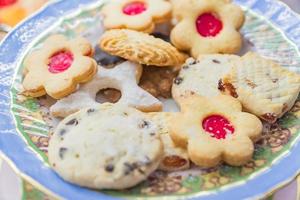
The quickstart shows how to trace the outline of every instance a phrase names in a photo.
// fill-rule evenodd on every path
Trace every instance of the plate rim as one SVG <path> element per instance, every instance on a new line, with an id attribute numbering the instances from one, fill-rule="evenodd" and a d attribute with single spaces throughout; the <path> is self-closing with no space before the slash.
<path id="1" fill-rule="evenodd" d="M 297 35 L 293 34 L 293 30 L 298 29 L 300 33 L 300 15 L 291 10 L 285 3 L 277 1 L 268 0 L 250 0 L 246 2 L 242 0 L 236 0 L 237 3 L 242 4 L 250 8 L 256 12 L 261 12 L 262 6 L 270 5 L 270 4 L 278 6 L 278 10 L 272 10 L 273 13 L 264 16 L 271 22 L 279 29 L 283 31 L 292 42 L 297 46 L 299 51 L 300 43 L 300 34 Z M 48 12 L 48 14 L 52 14 L 59 17 L 60 11 L 69 11 L 71 12 L 78 9 L 84 3 L 86 3 L 86 0 L 70 0 L 73 2 L 68 1 L 68 3 L 63 3 L 63 0 L 56 0 L 51 2 L 47 3 L 39 12 L 31 16 L 24 21 L 16 27 L 13 31 L 8 34 L 0 44 L 0 59 L 1 57 L 1 50 L 7 45 L 9 40 L 16 36 L 17 31 L 19 30 L 32 20 L 37 20 L 38 17 L 44 15 Z M 285 185 L 295 178 L 300 171 L 300 158 L 299 161 L 299 165 L 298 169 L 294 173 L 284 180 L 270 188 L 269 191 L 265 191 L 263 194 L 259 194 L 254 198 L 258 198 L 267 194 Z M 13 166 L 14 170 L 25 179 L 33 179 L 28 182 L 37 181 L 24 172 L 21 171 L 22 166 L 18 168 L 16 162 L 13 162 L 11 156 L 8 152 L 6 156 L 0 152 L 1 157 L 4 157 L 4 160 L 8 161 L 9 165 Z M 277 27 L 282 23 L 281 19 L 275 18 L 279 15 L 284 12 L 286 12 L 291 15 L 289 17 L 293 16 L 296 23 L 289 26 L 285 26 Z M 6 88 L 0 81 L 0 91 L 4 92 L 8 89 L 10 92 L 11 84 L 5 83 Z M 96 193 L 98 198 L 101 197 L 107 199 L 114 199 L 117 197 L 112 197 L 104 194 Z M 296 152 L 295 148 L 300 149 L 300 141 L 296 141 L 298 142 L 292 147 L 292 151 Z M 0 123 L 0 139 L 2 138 L 3 134 L 8 134 L 3 132 L 2 128 L 6 126 Z M 43 187 L 47 192 L 50 192 L 51 190 L 45 187 L 40 183 L 35 182 L 34 186 L 38 185 Z M 2 145 L 3 141 L 0 140 L 0 150 L 1 151 L 5 150 Z M 2 61 L 0 61 L 0 66 L 5 66 L 6 64 Z M 9 94 L 5 99 L 10 101 L 11 98 Z M 16 71 L 8 66 L 7 70 Z M 3 75 L 3 70 L 0 69 L 0 75 Z M 5 117 L 9 119 L 13 118 L 12 116 L 7 116 Z M 10 105 L 6 105 L 6 110 L 7 108 L 10 109 Z M 0 116 L 4 117 L 6 116 L 1 113 L 0 112 Z M 187 197 L 194 197 L 194 195 L 187 195 Z M 55 195 L 50 193 L 51 196 L 61 196 L 59 195 Z M 96 0 L 91 0 L 88 2 L 96 2 Z M 0 94 L 0 100 L 4 99 Z M 11 125 L 15 126 L 14 121 Z M 296 27 L 290 27 L 296 24 Z M 11 45 L 10 49 L 11 48 L 16 45 Z M 74 7 L 66 7 L 72 5 Z M 0 105 L 0 109 L 4 105 Z M 25 145 L 26 148 L 26 143 L 22 140 Z M 35 33 L 38 35 L 42 33 Z M 197 199 L 197 192 L 195 197 Z M 260 5 L 257 5 L 258 1 Z M 20 139 L 18 136 L 16 139 Z M 35 154 L 32 151 L 31 154 Z M 217 197 L 211 199 L 217 199 Z M 58 8 L 62 10 L 56 9 Z M 11 114 L 9 110 L 9 114 Z M 203 196 L 204 198 L 207 196 Z"/>

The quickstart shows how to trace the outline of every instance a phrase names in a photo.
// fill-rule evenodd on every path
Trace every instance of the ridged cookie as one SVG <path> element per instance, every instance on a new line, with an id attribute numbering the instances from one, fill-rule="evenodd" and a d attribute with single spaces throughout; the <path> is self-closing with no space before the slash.
<path id="1" fill-rule="evenodd" d="M 50 140 L 48 150 L 50 166 L 65 180 L 78 185 L 98 189 L 122 189 L 131 187 L 146 179 L 149 174 L 156 170 L 160 162 L 163 150 L 162 144 L 159 138 L 158 127 L 143 113 L 127 106 L 105 103 L 93 109 L 84 109 L 64 119 L 58 126 Z"/>
<path id="2" fill-rule="evenodd" d="M 289 71 L 273 61 L 265 59 L 255 53 L 249 52 L 239 60 L 234 61 L 232 71 L 220 81 L 219 89 L 222 91 L 235 97 L 240 101 L 246 110 L 271 123 L 273 123 L 285 113 L 291 109 L 297 99 L 300 89 L 300 75 Z"/>
<path id="3" fill-rule="evenodd" d="M 239 58 L 238 56 L 232 55 L 210 54 L 212 55 L 201 55 L 196 61 L 192 58 L 188 59 L 182 68 L 177 78 L 175 78 L 173 82 L 172 93 L 173 98 L 176 100 L 187 93 L 194 93 L 203 96 L 210 97 L 219 95 L 221 93 L 218 89 L 218 84 L 219 80 L 229 72 L 231 68 L 231 61 Z"/>
<path id="4" fill-rule="evenodd" d="M 173 114 L 171 113 L 159 112 L 155 112 L 157 113 L 150 113 L 148 114 L 154 122 L 158 125 L 159 129 L 160 137 L 164 147 L 163 157 L 160 164 L 158 169 L 165 171 L 177 171 L 187 169 L 190 167 L 190 163 L 188 155 L 186 150 L 180 147 L 177 147 L 174 143 L 170 136 L 170 132 L 169 128 L 170 124 L 169 122 Z"/>
<path id="5" fill-rule="evenodd" d="M 162 66 L 174 66 L 181 65 L 185 60 L 187 58 L 186 55 L 180 52 L 174 47 L 171 44 L 160 39 L 147 34 L 131 30 L 121 29 L 106 31 L 102 36 L 100 40 L 100 45 L 101 49 L 113 55 L 125 58 L 125 59 L 142 64 L 149 65 Z"/>

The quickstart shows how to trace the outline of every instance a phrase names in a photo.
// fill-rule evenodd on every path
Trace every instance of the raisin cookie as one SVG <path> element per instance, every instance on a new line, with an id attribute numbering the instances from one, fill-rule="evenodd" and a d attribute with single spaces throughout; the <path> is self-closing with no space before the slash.
<path id="1" fill-rule="evenodd" d="M 140 1 L 132 0 L 113 0 L 103 7 L 102 11 L 101 11 L 104 16 L 104 27 L 108 29 L 119 29 L 123 28 L 150 33 L 155 30 L 155 23 L 161 23 L 167 21 L 171 18 L 171 4 L 164 0 L 138 0 Z"/>
<path id="2" fill-rule="evenodd" d="M 56 102 L 50 109 L 51 115 L 58 117 L 65 117 L 79 110 L 84 108 L 96 106 L 100 104 L 100 103 L 96 101 L 96 96 L 99 91 L 103 89 L 111 88 L 115 89 L 120 90 L 122 94 L 120 99 L 118 102 L 138 109 L 147 112 L 153 112 L 162 110 L 162 103 L 157 99 L 138 86 L 137 83 L 141 75 L 142 67 L 138 64 L 127 61 L 127 62 L 122 63 L 113 68 L 109 69 L 99 66 L 99 70 L 97 74 L 94 79 L 90 82 L 83 85 L 74 93 Z"/>
<path id="3" fill-rule="evenodd" d="M 163 67 L 168 66 L 174 66 L 181 65 L 186 60 L 187 56 L 179 51 L 169 43 L 159 38 L 154 37 L 145 33 L 124 29 L 116 29 L 114 30 L 106 31 L 102 36 L 100 40 L 100 48 L 110 54 L 124 58 L 131 61 L 146 65 L 151 65 Z"/>
<path id="4" fill-rule="evenodd" d="M 240 59 L 233 62 L 233 69 L 219 82 L 219 89 L 225 93 L 237 98 L 246 110 L 271 123 L 273 123 L 285 113 L 291 109 L 297 99 L 300 89 L 300 75 L 289 71 L 273 61 L 265 59 L 258 55 L 252 52 L 248 53 Z"/>
<path id="5" fill-rule="evenodd" d="M 231 69 L 231 61 L 239 58 L 238 56 L 232 55 L 210 54 L 212 55 L 201 55 L 196 61 L 192 58 L 188 59 L 185 64 L 182 68 L 177 78 L 174 79 L 172 90 L 172 95 L 175 100 L 181 97 L 180 96 L 190 92 L 190 93 L 194 93 L 199 95 L 208 97 L 212 96 L 216 96 L 222 93 L 218 89 L 218 84 L 219 80 L 225 76 Z"/>
<path id="6" fill-rule="evenodd" d="M 41 48 L 32 52 L 25 58 L 24 65 L 24 78 L 23 82 L 24 94 L 34 97 L 39 97 L 47 94 L 55 99 L 60 99 L 70 94 L 75 91 L 79 83 L 84 83 L 91 80 L 97 72 L 97 65 L 95 60 L 91 57 L 94 51 L 90 43 L 85 38 L 79 37 L 70 40 L 62 35 L 53 35 L 46 39 L 46 40 Z"/>
<path id="7" fill-rule="evenodd" d="M 183 148 L 186 148 L 190 159 L 196 164 L 203 167 L 213 167 L 217 165 L 222 161 L 230 165 L 236 166 L 240 166 L 251 160 L 254 150 L 254 143 L 260 138 L 262 130 L 262 123 L 256 116 L 242 111 L 242 107 L 238 100 L 230 96 L 222 95 L 214 97 L 204 97 L 196 95 L 186 95 L 179 101 L 181 109 L 181 112 L 172 116 L 170 123 L 170 134 L 175 144 Z"/>
<path id="8" fill-rule="evenodd" d="M 58 126 L 50 140 L 48 150 L 50 166 L 65 180 L 78 185 L 98 189 L 123 189 L 131 187 L 146 179 L 149 174 L 156 170 L 159 165 L 161 159 L 163 148 L 162 144 L 160 140 L 157 126 L 143 113 L 132 108 L 119 104 L 113 104 L 105 103 L 93 109 L 85 109 L 64 119 Z"/>
<path id="9" fill-rule="evenodd" d="M 228 0 L 173 0 L 175 16 L 179 19 L 179 23 L 175 25 L 171 32 L 171 40 L 177 49 L 184 51 L 189 51 L 194 58 L 196 58 L 201 54 L 224 53 L 230 54 L 238 52 L 242 45 L 242 37 L 238 30 L 241 28 L 244 22 L 244 14 L 241 8 Z"/>

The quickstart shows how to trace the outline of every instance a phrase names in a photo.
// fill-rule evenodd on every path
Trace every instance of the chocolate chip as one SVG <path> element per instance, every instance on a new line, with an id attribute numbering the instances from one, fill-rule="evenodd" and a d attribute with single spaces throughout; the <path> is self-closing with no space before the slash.
<path id="1" fill-rule="evenodd" d="M 198 63 L 200 63 L 196 60 L 195 60 L 189 64 L 194 65 Z"/>
<path id="2" fill-rule="evenodd" d="M 153 133 L 150 133 L 151 136 L 155 136 L 157 134 Z"/>
<path id="3" fill-rule="evenodd" d="M 128 116 L 128 113 L 127 112 L 123 112 L 124 115 L 127 116 Z"/>
<path id="4" fill-rule="evenodd" d="M 174 83 L 177 85 L 181 84 L 183 82 L 183 78 L 179 77 L 178 77 L 174 79 Z"/>
<path id="5" fill-rule="evenodd" d="M 61 129 L 59 132 L 60 137 L 61 136 L 65 135 L 67 131 L 65 129 Z"/>
<path id="6" fill-rule="evenodd" d="M 124 174 L 127 175 L 131 173 L 131 172 L 135 170 L 135 167 L 129 163 L 127 162 L 124 163 L 125 169 Z"/>
<path id="7" fill-rule="evenodd" d="M 89 114 L 95 112 L 95 111 L 96 110 L 91 108 L 87 110 L 88 115 Z"/>
<path id="8" fill-rule="evenodd" d="M 139 128 L 149 128 L 150 124 L 150 122 L 143 120 L 142 123 L 139 124 Z"/>
<path id="9" fill-rule="evenodd" d="M 78 125 L 78 120 L 75 118 L 71 120 L 66 123 L 66 125 L 76 125 L 74 126 Z"/>
<path id="10" fill-rule="evenodd" d="M 109 172 L 113 172 L 114 170 L 114 165 L 110 164 L 108 164 L 105 168 L 106 171 Z"/>
<path id="11" fill-rule="evenodd" d="M 145 174 L 145 172 L 140 168 L 138 168 L 138 170 L 141 174 Z"/>
<path id="12" fill-rule="evenodd" d="M 221 62 L 219 60 L 214 59 L 211 61 L 217 64 L 220 64 Z"/>
<path id="13" fill-rule="evenodd" d="M 185 65 L 181 68 L 186 69 L 190 68 L 189 67 L 189 65 Z"/>
<path id="14" fill-rule="evenodd" d="M 62 160 L 63 159 L 65 154 L 67 150 L 67 148 L 61 147 L 59 150 L 59 156 Z"/>
<path id="15" fill-rule="evenodd" d="M 277 81 L 280 79 L 277 78 L 273 79 L 271 79 L 273 83 L 279 82 Z"/>

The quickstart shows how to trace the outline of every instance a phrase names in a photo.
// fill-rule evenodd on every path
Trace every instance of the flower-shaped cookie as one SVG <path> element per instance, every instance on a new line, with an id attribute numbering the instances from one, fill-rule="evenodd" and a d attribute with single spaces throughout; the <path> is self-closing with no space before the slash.
<path id="1" fill-rule="evenodd" d="M 23 82 L 24 94 L 34 97 L 38 97 L 47 94 L 56 99 L 59 99 L 66 96 L 75 91 L 78 84 L 91 80 L 97 71 L 97 63 L 89 56 L 93 56 L 93 49 L 89 42 L 85 39 L 80 37 L 70 40 L 61 35 L 53 35 L 46 40 L 42 48 L 32 52 L 27 56 L 24 62 L 24 72 L 25 76 Z"/>
<path id="2" fill-rule="evenodd" d="M 190 159 L 197 165 L 205 167 L 212 167 L 217 165 L 222 161 L 234 166 L 239 166 L 244 164 L 252 158 L 254 147 L 253 143 L 259 139 L 262 131 L 262 122 L 255 116 L 248 113 L 242 112 L 242 107 L 238 100 L 232 97 L 222 95 L 215 97 L 208 98 L 195 95 L 191 95 L 183 96 L 180 101 L 181 113 L 178 113 L 170 122 L 171 136 L 176 145 L 187 148 Z"/>
<path id="3" fill-rule="evenodd" d="M 104 5 L 102 12 L 104 15 L 104 26 L 108 29 L 118 29 L 122 28 L 131 29 L 135 30 L 149 33 L 153 31 L 156 23 L 161 23 L 170 19 L 171 15 L 171 4 L 164 0 L 114 0 L 109 2 L 105 7 Z"/>
<path id="4" fill-rule="evenodd" d="M 179 0 L 174 3 L 179 4 L 174 7 L 177 17 L 180 21 L 171 32 L 171 42 L 180 50 L 190 51 L 193 57 L 197 58 L 200 54 L 223 53 L 234 53 L 240 50 L 242 42 L 241 36 L 238 31 L 244 23 L 244 14 L 240 7 L 231 3 L 229 0 L 189 0 L 181 1 Z"/>

